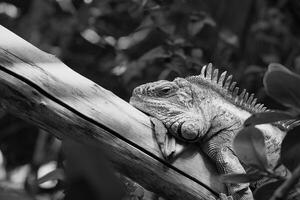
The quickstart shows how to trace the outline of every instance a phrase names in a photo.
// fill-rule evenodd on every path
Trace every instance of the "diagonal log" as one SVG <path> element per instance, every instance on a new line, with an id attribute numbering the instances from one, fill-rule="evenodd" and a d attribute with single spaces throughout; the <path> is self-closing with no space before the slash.
<path id="1" fill-rule="evenodd" d="M 127 103 L 110 92 L 72 70 L 55 57 L 38 49 L 0 25 L 0 102 L 2 107 L 11 113 L 28 121 L 54 134 L 61 139 L 68 138 L 90 145 L 98 145 L 109 152 L 108 158 L 116 169 L 148 189 L 160 195 L 170 199 L 208 199 L 209 195 L 216 195 L 213 191 L 222 192 L 226 191 L 218 179 L 218 176 L 214 167 L 208 159 L 200 152 L 190 156 L 179 158 L 171 164 L 163 159 L 153 137 L 151 124 L 148 117 Z"/>

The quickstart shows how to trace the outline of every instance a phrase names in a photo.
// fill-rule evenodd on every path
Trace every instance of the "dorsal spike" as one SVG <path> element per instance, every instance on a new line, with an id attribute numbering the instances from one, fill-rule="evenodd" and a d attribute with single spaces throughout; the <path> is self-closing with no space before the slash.
<path id="1" fill-rule="evenodd" d="M 300 120 L 294 120 L 294 122 L 287 128 L 290 130 L 294 128 L 295 127 L 300 125 Z"/>
<path id="2" fill-rule="evenodd" d="M 249 95 L 249 93 L 247 91 L 243 99 L 243 102 L 246 103 L 248 99 Z"/>
<path id="3" fill-rule="evenodd" d="M 218 69 L 214 69 L 212 77 L 212 82 L 217 83 L 218 81 Z"/>
<path id="4" fill-rule="evenodd" d="M 228 90 L 230 84 L 232 80 L 232 75 L 231 75 L 229 76 L 228 76 L 226 80 L 223 88 L 226 90 Z"/>
<path id="5" fill-rule="evenodd" d="M 242 93 L 239 95 L 239 100 L 240 98 L 239 104 L 242 105 L 244 101 L 244 97 L 246 93 L 246 89 L 243 89 Z"/>
<path id="6" fill-rule="evenodd" d="M 300 120 L 294 119 L 290 120 L 286 120 L 275 122 L 274 124 L 281 126 L 279 127 L 281 128 L 285 131 L 287 132 L 288 131 L 300 125 Z"/>
<path id="7" fill-rule="evenodd" d="M 232 95 L 234 96 L 232 97 L 238 97 L 239 87 L 235 87 L 235 88 Z M 237 99 L 234 100 L 237 101 Z"/>
<path id="8" fill-rule="evenodd" d="M 247 101 L 247 104 L 251 105 L 251 103 L 254 97 L 254 94 L 252 93 Z"/>
<path id="9" fill-rule="evenodd" d="M 208 66 L 204 65 L 201 70 L 201 75 L 204 79 L 206 77 L 205 73 L 206 71 L 206 67 Z"/>
<path id="10" fill-rule="evenodd" d="M 257 100 L 254 96 L 254 94 L 250 94 L 244 89 L 239 95 L 239 89 L 236 85 L 236 82 L 232 82 L 232 75 L 227 76 L 227 72 L 225 71 L 219 75 L 219 69 L 213 69 L 211 62 L 210 64 L 203 66 L 201 70 L 201 74 L 198 76 L 194 76 L 188 77 L 185 79 L 196 86 L 200 87 L 200 89 L 207 88 L 212 90 L 212 92 L 217 92 L 221 97 L 226 99 L 233 104 L 242 108 L 251 113 L 256 112 L 262 112 L 268 109 L 262 104 L 256 104 Z"/>
<path id="11" fill-rule="evenodd" d="M 246 89 L 243 89 L 242 93 L 240 94 L 240 98 L 243 99 L 246 93 Z"/>
<path id="12" fill-rule="evenodd" d="M 235 87 L 236 83 L 237 82 L 232 82 L 229 88 L 229 91 L 233 91 Z"/>
<path id="13" fill-rule="evenodd" d="M 212 78 L 212 65 L 210 62 L 207 67 L 206 74 L 206 79 L 211 80 Z"/>
<path id="14" fill-rule="evenodd" d="M 219 80 L 218 81 L 218 85 L 222 87 L 223 87 L 223 85 L 227 72 L 228 71 L 224 71 L 220 76 Z"/>
<path id="15" fill-rule="evenodd" d="M 284 124 L 286 125 L 284 126 L 289 126 L 296 120 L 286 120 Z"/>
<path id="16" fill-rule="evenodd" d="M 251 102 L 251 107 L 254 107 L 257 101 L 257 98 L 253 98 L 255 99 Z"/>
<path id="17" fill-rule="evenodd" d="M 261 109 L 262 112 L 264 112 L 268 109 L 263 105 Z"/>
<path id="18" fill-rule="evenodd" d="M 259 103 L 255 105 L 255 109 L 259 110 L 259 109 L 262 104 L 259 104 Z"/>
<path id="19" fill-rule="evenodd" d="M 264 109 L 265 108 L 263 103 L 262 105 L 261 103 L 260 109 Z"/>

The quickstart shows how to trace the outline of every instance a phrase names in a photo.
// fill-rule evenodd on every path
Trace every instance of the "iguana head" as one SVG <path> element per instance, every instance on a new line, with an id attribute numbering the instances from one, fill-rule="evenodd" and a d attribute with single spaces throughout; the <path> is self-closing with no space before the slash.
<path id="1" fill-rule="evenodd" d="M 170 132 L 179 138 L 184 140 L 197 141 L 200 137 L 208 129 L 206 120 L 198 104 L 194 97 L 196 95 L 194 90 L 192 84 L 185 79 L 181 78 L 177 78 L 173 81 L 169 81 L 163 80 L 145 84 L 134 89 L 130 102 L 134 106 L 140 110 L 162 121 Z"/>

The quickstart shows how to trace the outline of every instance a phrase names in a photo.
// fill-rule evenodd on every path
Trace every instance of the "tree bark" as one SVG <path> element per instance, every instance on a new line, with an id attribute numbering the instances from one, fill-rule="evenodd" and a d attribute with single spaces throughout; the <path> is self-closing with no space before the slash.
<path id="1" fill-rule="evenodd" d="M 178 158 L 172 164 L 165 161 L 162 157 L 153 136 L 151 124 L 148 117 L 115 95 L 70 69 L 54 56 L 43 52 L 1 26 L 0 31 L 0 102 L 3 108 L 15 115 L 35 124 L 62 139 L 69 138 L 85 144 L 96 145 L 109 152 L 108 157 L 115 169 L 137 182 L 144 187 L 168 199 L 208 199 L 209 195 L 214 195 L 210 189 L 217 192 L 225 192 L 224 185 L 219 181 L 215 168 L 199 149 L 195 154 Z"/>

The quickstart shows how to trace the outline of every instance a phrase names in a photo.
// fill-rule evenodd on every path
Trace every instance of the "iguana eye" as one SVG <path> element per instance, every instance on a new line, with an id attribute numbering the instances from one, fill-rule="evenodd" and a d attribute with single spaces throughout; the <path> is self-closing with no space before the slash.
<path id="1" fill-rule="evenodd" d="M 168 96 L 174 93 L 175 89 L 174 87 L 170 86 L 163 86 L 165 87 L 157 88 L 155 94 L 155 95 L 159 97 L 163 97 Z"/>
<path id="2" fill-rule="evenodd" d="M 162 94 L 169 94 L 171 92 L 172 88 L 168 86 L 166 87 L 165 87 L 160 90 Z"/>

